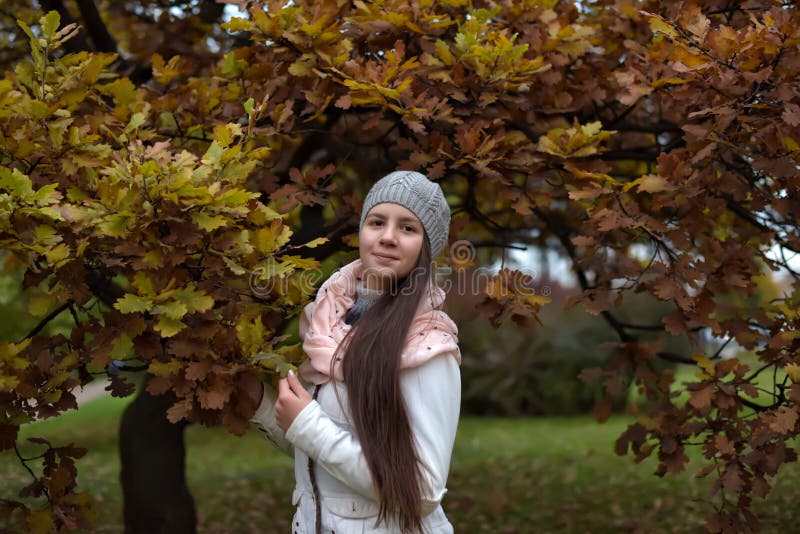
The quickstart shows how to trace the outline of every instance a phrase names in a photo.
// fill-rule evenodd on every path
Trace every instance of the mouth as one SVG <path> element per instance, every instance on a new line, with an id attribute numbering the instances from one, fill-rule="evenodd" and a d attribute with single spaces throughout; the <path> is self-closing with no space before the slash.
<path id="1" fill-rule="evenodd" d="M 388 260 L 397 260 L 400 259 L 393 256 L 382 254 L 377 253 L 373 253 L 373 257 L 374 256 L 379 259 Z"/>

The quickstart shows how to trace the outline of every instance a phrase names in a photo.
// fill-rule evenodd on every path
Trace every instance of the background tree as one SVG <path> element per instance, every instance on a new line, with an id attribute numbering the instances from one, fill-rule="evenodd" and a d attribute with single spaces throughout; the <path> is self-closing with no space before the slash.
<path id="1" fill-rule="evenodd" d="M 452 235 L 478 246 L 478 261 L 490 261 L 510 246 L 531 245 L 555 249 L 568 258 L 583 292 L 569 303 L 604 318 L 617 336 L 617 356 L 606 367 L 583 372 L 616 393 L 618 375 L 632 376 L 649 407 L 616 443 L 619 453 L 659 457 L 658 475 L 685 469 L 685 445 L 700 442 L 719 497 L 706 525 L 713 532 L 758 526 L 748 508 L 752 496 L 766 496 L 781 465 L 797 458 L 790 441 L 797 435 L 800 395 L 797 324 L 798 273 L 789 259 L 800 247 L 797 225 L 800 103 L 796 88 L 800 31 L 795 4 L 775 0 L 659 2 L 654 0 L 365 2 L 343 1 L 236 3 L 246 14 L 222 24 L 224 9 L 208 0 L 119 2 L 9 0 L 0 12 L 4 80 L 0 84 L 0 239 L 8 261 L 25 269 L 25 285 L 42 291 L 28 310 L 46 321 L 68 311 L 75 323 L 70 336 L 45 335 L 40 327 L 1 348 L 2 448 L 13 448 L 19 424 L 75 407 L 71 390 L 116 360 L 149 372 L 148 393 L 169 395 L 169 421 L 193 420 L 242 432 L 254 407 L 241 384 L 259 378 L 248 357 L 281 345 L 284 322 L 300 309 L 312 289 L 307 274 L 344 243 L 352 244 L 361 199 L 373 180 L 394 167 L 417 169 L 440 181 L 453 208 Z M 45 445 L 45 469 L 26 494 L 46 497 L 50 507 L 37 512 L 10 502 L 23 523 L 74 527 L 89 498 L 74 493 L 74 448 Z M 517 283 L 518 275 L 507 269 L 486 286 L 482 308 L 495 325 L 509 319 L 528 325 L 548 299 Z M 759 357 L 755 367 L 711 352 L 676 353 L 666 349 L 669 336 L 700 332 L 736 342 Z M 622 319 L 614 307 L 631 292 L 647 292 L 675 308 L 659 322 L 643 324 Z M 782 297 L 764 303 L 752 298 L 760 274 L 780 269 L 792 280 Z M 152 522 L 164 524 L 177 506 L 191 529 L 191 499 L 162 508 L 142 500 Z M 662 360 L 697 364 L 697 382 L 676 385 Z M 182 456 L 179 427 L 171 426 L 163 438 Z M 297 347 L 289 344 L 271 366 L 297 360 Z M 145 395 L 130 406 L 133 414 L 162 401 Z M 118 373 L 111 386 L 121 396 L 134 388 Z M 134 504 L 135 481 L 126 481 L 126 507 Z M 689 389 L 689 402 L 677 400 L 675 387 Z M 765 374 L 774 377 L 766 390 L 754 385 Z M 126 419 L 154 425 L 155 418 L 126 415 Z M 251 291 L 250 274 L 268 291 Z"/>

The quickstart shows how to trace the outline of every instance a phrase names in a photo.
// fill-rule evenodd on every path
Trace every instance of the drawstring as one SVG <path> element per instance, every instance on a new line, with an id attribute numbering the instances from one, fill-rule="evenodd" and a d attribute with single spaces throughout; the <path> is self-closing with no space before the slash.
<path id="1" fill-rule="evenodd" d="M 315 504 L 315 530 L 316 534 L 322 534 L 322 529 L 321 509 L 319 489 L 314 474 L 314 462 L 310 456 L 308 459 L 308 472 L 312 488 L 313 496 Z M 313 394 L 312 398 L 316 400 L 321 385 L 316 385 Z"/>

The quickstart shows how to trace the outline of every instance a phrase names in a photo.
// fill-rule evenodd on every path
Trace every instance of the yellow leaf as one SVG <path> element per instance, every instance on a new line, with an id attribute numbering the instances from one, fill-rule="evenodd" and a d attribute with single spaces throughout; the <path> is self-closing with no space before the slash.
<path id="1" fill-rule="evenodd" d="M 110 215 L 103 221 L 96 225 L 101 235 L 105 234 L 110 237 L 124 237 L 129 231 L 131 224 L 131 215 L 127 213 L 116 213 Z"/>
<path id="2" fill-rule="evenodd" d="M 204 312 L 212 308 L 215 302 L 213 298 L 202 291 L 190 286 L 185 288 L 178 289 L 173 292 L 172 296 L 175 300 L 180 302 L 187 309 L 186 313 Z"/>
<path id="3" fill-rule="evenodd" d="M 69 258 L 70 254 L 70 249 L 67 245 L 62 243 L 51 249 L 46 252 L 45 256 L 49 264 L 57 266 L 65 259 Z"/>
<path id="4" fill-rule="evenodd" d="M 307 58 L 308 54 L 304 54 L 303 58 L 299 59 L 291 64 L 288 69 L 289 73 L 297 77 L 306 77 L 313 73 L 316 62 L 313 56 L 311 58 Z"/>
<path id="5" fill-rule="evenodd" d="M 45 293 L 43 294 L 35 295 L 27 302 L 27 310 L 30 315 L 37 318 L 45 316 L 57 303 L 57 298 L 54 294 Z"/>
<path id="6" fill-rule="evenodd" d="M 200 227 L 203 231 L 210 232 L 226 225 L 228 221 L 228 218 L 222 215 L 210 215 L 204 212 L 193 212 L 191 215 L 192 221 Z"/>
<path id="7" fill-rule="evenodd" d="M 546 304 L 550 303 L 552 298 L 537 294 L 530 293 L 532 294 L 519 294 L 519 300 L 523 302 L 527 305 L 534 308 L 538 308 Z"/>
<path id="8" fill-rule="evenodd" d="M 123 313 L 135 313 L 147 311 L 153 306 L 153 301 L 150 299 L 129 293 L 128 293 L 114 303 L 114 308 Z"/>
<path id="9" fill-rule="evenodd" d="M 780 136 L 781 141 L 787 149 L 793 152 L 800 152 L 800 146 L 797 141 L 793 138 L 789 136 Z"/>
<path id="10" fill-rule="evenodd" d="M 185 324 L 179 320 L 170 318 L 165 315 L 160 315 L 154 327 L 155 330 L 161 333 L 162 337 L 172 337 L 185 328 Z"/>
<path id="11" fill-rule="evenodd" d="M 28 515 L 26 519 L 28 530 L 32 534 L 49 534 L 55 531 L 55 528 L 50 510 L 47 508 L 39 510 L 32 510 Z"/>
<path id="12" fill-rule="evenodd" d="M 697 364 L 706 374 L 710 376 L 714 376 L 715 372 L 715 366 L 714 362 L 707 357 L 701 354 L 693 354 L 692 357 L 697 363 Z"/>
<path id="13" fill-rule="evenodd" d="M 151 361 L 148 368 L 148 372 L 156 376 L 168 376 L 177 374 L 182 369 L 182 362 L 175 360 L 167 362 Z"/>
<path id="14" fill-rule="evenodd" d="M 134 277 L 132 284 L 139 294 L 146 297 L 151 297 L 155 296 L 155 292 L 153 286 L 152 281 L 145 273 L 141 272 L 137 272 Z"/>
<path id="15" fill-rule="evenodd" d="M 656 88 L 667 85 L 678 85 L 686 83 L 693 81 L 694 80 L 689 79 L 670 77 L 665 78 L 661 78 L 651 83 L 650 86 L 652 88 Z"/>
<path id="16" fill-rule="evenodd" d="M 452 65 L 454 61 L 449 45 L 440 39 L 437 39 L 435 46 L 435 51 L 436 55 L 441 61 L 447 65 Z"/>
<path id="17" fill-rule="evenodd" d="M 302 245 L 303 247 L 308 248 L 314 248 L 318 246 L 328 242 L 328 238 L 324 237 L 320 237 L 322 238 L 317 238 Z"/>
<path id="18" fill-rule="evenodd" d="M 664 34 L 675 38 L 678 34 L 677 30 L 668 22 L 659 16 L 642 11 L 645 16 L 649 17 L 648 21 L 652 32 L 655 34 Z"/>
<path id="19" fill-rule="evenodd" d="M 52 40 L 56 33 L 60 24 L 60 14 L 56 11 L 51 11 L 39 19 L 43 37 L 48 40 Z"/>
<path id="20" fill-rule="evenodd" d="M 320 267 L 320 262 L 313 258 L 305 258 L 300 256 L 290 255 L 285 255 L 280 258 L 283 263 L 291 266 L 296 269 L 314 269 Z"/>
<path id="21" fill-rule="evenodd" d="M 233 142 L 234 138 L 234 133 L 233 128 L 229 128 L 229 124 L 216 124 L 214 128 L 213 139 L 222 147 L 227 147 Z M 239 135 L 241 132 L 241 128 L 239 128 Z"/>
<path id="22" fill-rule="evenodd" d="M 800 365 L 793 363 L 785 365 L 784 369 L 794 383 L 800 383 Z"/>
<path id="23" fill-rule="evenodd" d="M 164 315 L 171 319 L 181 319 L 188 311 L 186 306 L 179 302 L 171 301 L 157 305 L 153 310 L 154 313 Z"/>

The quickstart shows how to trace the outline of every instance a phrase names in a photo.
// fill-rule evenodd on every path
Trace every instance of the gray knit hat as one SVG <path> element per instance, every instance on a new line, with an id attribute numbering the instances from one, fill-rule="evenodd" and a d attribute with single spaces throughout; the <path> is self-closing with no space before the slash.
<path id="1" fill-rule="evenodd" d="M 423 174 L 412 171 L 396 171 L 387 175 L 373 185 L 366 197 L 362 211 L 359 229 L 363 227 L 367 215 L 374 206 L 380 203 L 389 202 L 401 205 L 412 211 L 422 224 L 428 237 L 431 249 L 432 257 L 436 257 L 443 249 L 448 239 L 450 220 L 450 210 L 441 188 L 437 183 L 431 181 Z"/>

